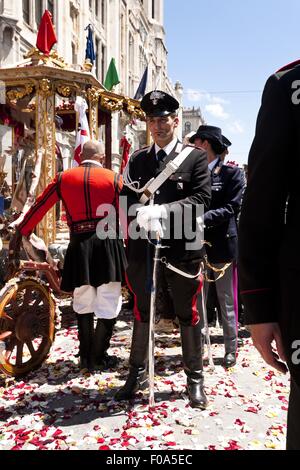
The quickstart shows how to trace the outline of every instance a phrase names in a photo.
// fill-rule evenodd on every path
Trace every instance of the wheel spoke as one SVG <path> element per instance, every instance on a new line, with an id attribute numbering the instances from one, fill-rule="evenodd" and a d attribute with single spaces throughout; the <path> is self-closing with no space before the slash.
<path id="1" fill-rule="evenodd" d="M 25 305 L 25 309 L 26 307 L 30 302 L 32 295 L 32 289 L 27 287 L 25 291 L 25 294 L 24 295 L 22 305 L 23 303 L 23 308 Z"/>
<path id="2" fill-rule="evenodd" d="M 6 351 L 4 353 L 6 361 L 9 361 L 11 355 L 17 343 L 17 339 L 13 336 L 12 335 L 6 347 Z"/>
<path id="3" fill-rule="evenodd" d="M 42 293 L 38 293 L 38 296 L 36 300 L 35 298 L 33 305 L 32 303 L 32 308 L 36 308 L 40 303 L 43 299 L 43 295 Z"/>
<path id="4" fill-rule="evenodd" d="M 31 355 L 33 358 L 36 354 L 36 352 L 32 343 L 29 339 L 27 342 L 26 340 L 26 344 Z"/>
<path id="5" fill-rule="evenodd" d="M 7 338 L 12 335 L 12 331 L 7 331 L 3 333 L 0 333 L 0 339 L 1 341 Z"/>
<path id="6" fill-rule="evenodd" d="M 10 314 L 11 315 L 15 318 L 18 316 L 19 310 L 17 302 L 17 293 L 15 293 L 12 298 L 11 298 L 9 303 L 6 308 L 6 310 L 8 310 Z"/>
<path id="7" fill-rule="evenodd" d="M 17 366 L 22 366 L 23 360 L 22 362 L 23 356 L 23 351 L 24 343 L 18 341 L 17 346 L 16 363 Z"/>
<path id="8" fill-rule="evenodd" d="M 10 321 L 14 321 L 14 320 L 11 316 L 7 315 L 6 311 L 5 313 L 4 311 L 1 318 L 2 319 Z"/>

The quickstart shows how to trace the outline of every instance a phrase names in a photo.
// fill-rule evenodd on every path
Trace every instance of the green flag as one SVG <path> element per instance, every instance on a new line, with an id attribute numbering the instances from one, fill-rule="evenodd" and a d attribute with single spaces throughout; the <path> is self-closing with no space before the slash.
<path id="1" fill-rule="evenodd" d="M 105 88 L 110 91 L 116 85 L 120 83 L 119 77 L 118 74 L 115 63 L 115 59 L 113 58 L 112 58 L 107 72 L 104 84 Z"/>

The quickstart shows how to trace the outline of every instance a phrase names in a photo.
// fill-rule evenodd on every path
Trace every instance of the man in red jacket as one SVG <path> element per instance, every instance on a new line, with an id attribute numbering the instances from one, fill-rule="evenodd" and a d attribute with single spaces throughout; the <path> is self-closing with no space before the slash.
<path id="1" fill-rule="evenodd" d="M 62 200 L 66 210 L 67 222 L 70 229 L 70 240 L 65 259 L 61 286 L 62 290 L 73 293 L 73 308 L 77 317 L 81 368 L 86 368 L 92 371 L 95 366 L 110 367 L 112 360 L 107 353 L 115 322 L 121 308 L 121 283 L 126 265 L 126 257 L 122 240 L 119 239 L 117 231 L 117 219 L 119 194 L 123 184 L 121 178 L 112 171 L 101 167 L 104 155 L 104 146 L 98 142 L 90 141 L 84 145 L 81 157 L 81 164 L 77 167 L 58 174 L 37 199 L 35 203 L 25 215 L 23 220 L 17 227 L 23 236 L 29 236 L 35 227 L 54 204 Z M 106 236 L 98 236 L 96 232 L 101 229 L 101 220 L 104 216 L 103 205 L 109 206 L 115 222 Z M 94 313 L 97 318 L 97 325 L 94 333 Z M 115 236 L 110 235 L 115 227 Z"/>

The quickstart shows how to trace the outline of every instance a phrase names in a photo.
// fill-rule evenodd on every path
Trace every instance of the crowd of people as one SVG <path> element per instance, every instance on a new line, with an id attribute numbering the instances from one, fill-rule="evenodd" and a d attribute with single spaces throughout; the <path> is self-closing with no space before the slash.
<path id="1" fill-rule="evenodd" d="M 280 71 L 270 79 L 266 86 L 254 143 L 250 153 L 248 186 L 243 172 L 238 166 L 224 162 L 231 143 L 217 126 L 203 125 L 190 137 L 186 146 L 176 136 L 179 102 L 165 92 L 155 90 L 145 95 L 141 103 L 153 141 L 152 145 L 137 151 L 132 155 L 122 177 L 102 167 L 104 149 L 102 144 L 91 141 L 83 146 L 80 166 L 59 174 L 38 198 L 18 227 L 22 235 L 28 236 L 49 209 L 59 200 L 63 200 L 70 230 L 70 241 L 65 260 L 62 282 L 62 289 L 73 292 L 73 307 L 78 323 L 80 366 L 91 371 L 117 365 L 107 353 L 116 320 L 121 309 L 121 284 L 125 282 L 132 293 L 134 322 L 127 380 L 115 396 L 116 400 L 129 400 L 148 385 L 148 362 L 151 296 L 153 292 L 153 275 L 154 253 L 158 243 L 162 245 L 157 278 L 166 288 L 163 292 L 170 297 L 174 315 L 179 323 L 182 351 L 182 359 L 190 405 L 204 410 L 208 404 L 204 384 L 202 331 L 207 309 L 210 323 L 214 321 L 210 313 L 218 311 L 224 339 L 224 368 L 236 365 L 238 341 L 238 309 L 239 305 L 237 263 L 240 256 L 241 286 L 246 318 L 256 346 L 266 361 L 281 371 L 286 372 L 286 361 L 293 374 L 288 429 L 288 449 L 299 449 L 300 430 L 299 426 L 300 392 L 299 369 L 291 357 L 299 329 L 296 288 L 298 265 L 293 265 L 291 248 L 296 241 L 298 226 L 296 187 L 290 184 L 290 170 L 281 164 L 281 154 L 289 147 L 289 154 L 297 168 L 296 153 L 300 113 L 287 95 L 299 73 L 299 65 L 293 65 Z M 102 205 L 112 207 L 115 214 L 120 214 L 120 197 L 126 198 L 128 212 L 125 244 L 118 224 L 111 224 L 99 209 Z M 278 288 L 277 273 L 283 262 L 285 277 Z M 271 183 L 270 191 L 266 190 L 265 178 L 268 172 Z M 207 275 L 213 282 L 203 281 L 203 265 Z M 289 207 L 286 219 L 286 203 L 289 198 Z M 289 285 L 296 287 L 293 296 Z M 271 344 L 276 340 L 277 350 Z M 238 251 L 238 231 L 240 239 Z"/>

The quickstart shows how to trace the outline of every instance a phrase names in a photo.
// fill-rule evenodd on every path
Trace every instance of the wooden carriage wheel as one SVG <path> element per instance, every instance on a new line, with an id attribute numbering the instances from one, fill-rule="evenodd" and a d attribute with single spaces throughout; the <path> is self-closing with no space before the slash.
<path id="1" fill-rule="evenodd" d="M 33 279 L 15 279 L 15 282 L 12 281 L 4 288 L 0 297 L 0 368 L 5 374 L 18 377 L 23 375 L 38 367 L 46 358 L 54 339 L 55 331 L 55 303 L 51 296 L 49 289 L 37 280 Z"/>

